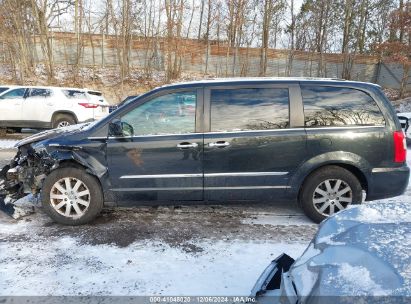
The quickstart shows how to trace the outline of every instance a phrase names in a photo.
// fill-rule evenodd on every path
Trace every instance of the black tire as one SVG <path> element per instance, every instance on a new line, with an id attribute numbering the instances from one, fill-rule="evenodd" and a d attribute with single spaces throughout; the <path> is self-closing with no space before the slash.
<path id="1" fill-rule="evenodd" d="M 88 223 L 94 219 L 99 214 L 103 207 L 103 195 L 100 183 L 95 177 L 87 173 L 84 169 L 69 167 L 64 167 L 53 171 L 45 178 L 41 192 L 41 196 L 42 206 L 44 210 L 52 219 L 61 224 L 74 226 Z M 70 210 L 73 215 L 66 216 L 58 212 L 53 206 L 60 202 L 64 202 L 62 200 L 55 202 L 55 200 L 52 201 L 50 197 L 53 187 L 56 183 L 65 178 L 69 178 L 74 184 L 78 179 L 87 187 L 83 189 L 89 190 L 89 196 L 86 195 L 89 205 L 86 207 L 83 205 L 78 204 L 77 206 L 81 206 L 83 212 L 81 216 L 74 214 L 76 212 L 74 206 L 70 207 L 64 206 Z M 59 211 L 67 210 L 62 207 Z"/>
<path id="2" fill-rule="evenodd" d="M 57 114 L 53 117 L 52 124 L 52 128 L 56 128 L 59 127 L 60 124 L 64 123 L 68 125 L 72 125 L 76 124 L 76 120 L 75 119 L 72 115 L 66 114 Z"/>
<path id="3" fill-rule="evenodd" d="M 307 216 L 315 222 L 318 223 L 328 217 L 328 216 L 323 213 L 329 212 L 331 207 L 327 207 L 322 214 L 319 212 L 323 206 L 321 202 L 316 204 L 317 208 L 315 207 L 314 200 L 314 194 L 316 197 L 319 193 L 313 194 L 320 185 L 328 180 L 335 181 L 340 180 L 342 181 L 339 187 L 344 187 L 348 185 L 351 189 L 348 193 L 344 194 L 337 198 L 338 195 L 327 200 L 327 204 L 333 204 L 332 208 L 337 212 L 341 210 L 334 204 L 338 204 L 343 207 L 348 207 L 344 204 L 360 204 L 362 201 L 362 188 L 361 184 L 355 175 L 349 171 L 338 166 L 327 166 L 322 168 L 321 168 L 309 175 L 306 179 L 301 189 L 299 199 L 302 208 Z M 343 202 L 341 196 L 346 200 L 351 198 L 351 203 Z M 336 183 L 330 186 L 337 187 Z M 326 197 L 324 196 L 319 198 L 322 199 Z M 326 189 L 323 190 L 328 193 Z M 334 194 L 338 192 L 334 192 Z"/>

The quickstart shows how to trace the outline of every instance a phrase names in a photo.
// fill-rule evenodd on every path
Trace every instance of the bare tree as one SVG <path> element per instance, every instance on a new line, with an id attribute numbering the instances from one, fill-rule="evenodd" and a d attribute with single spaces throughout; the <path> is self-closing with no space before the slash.
<path id="1" fill-rule="evenodd" d="M 275 16 L 279 16 L 278 12 L 282 12 L 285 7 L 285 3 L 281 0 L 264 0 L 262 4 L 263 5 L 262 12 L 263 12 L 262 17 L 262 29 L 261 38 L 260 61 L 260 67 L 259 76 L 266 76 L 267 66 L 267 56 L 269 45 L 270 38 L 270 34 L 272 31 L 272 25 L 278 25 L 278 18 L 274 19 Z M 276 35 L 276 30 L 274 32 Z"/>
<path id="2" fill-rule="evenodd" d="M 203 21 L 204 9 L 206 0 L 199 0 L 201 1 L 200 16 L 199 23 L 199 27 L 197 39 L 200 40 L 201 38 L 202 25 Z M 194 0 L 193 1 L 193 13 L 194 11 Z M 209 4 L 210 6 L 210 2 L 209 0 Z"/>
<path id="3" fill-rule="evenodd" d="M 390 28 L 391 33 L 394 33 L 395 37 L 394 38 L 391 34 L 389 40 L 382 43 L 378 46 L 379 51 L 384 55 L 393 61 L 401 64 L 403 71 L 403 73 L 400 85 L 400 98 L 404 97 L 406 91 L 409 78 L 409 73 L 411 69 L 411 2 L 407 1 L 406 5 L 401 1 L 398 9 L 392 12 Z"/>
<path id="4" fill-rule="evenodd" d="M 294 4 L 294 0 L 291 0 L 289 5 L 291 21 L 289 26 L 288 27 L 287 32 L 288 32 L 290 36 L 289 41 L 290 39 L 289 52 L 287 65 L 286 76 L 290 76 L 291 75 L 294 56 L 295 45 L 296 27 L 296 17 Z"/>
<path id="5" fill-rule="evenodd" d="M 29 76 L 34 65 L 34 54 L 30 51 L 31 47 L 34 43 L 32 24 L 29 16 L 30 8 L 26 3 L 20 2 L 16 3 L 11 0 L 5 0 L 0 3 L 0 17 L 2 21 L 0 35 L 4 49 L 7 49 L 7 54 L 13 67 L 15 79 L 22 82 L 27 74 Z"/>
<path id="6" fill-rule="evenodd" d="M 343 33 L 342 48 L 342 52 L 344 56 L 343 61 L 343 65 L 342 78 L 347 79 L 351 79 L 351 72 L 353 61 L 353 57 L 351 53 L 350 55 L 349 48 L 349 44 L 352 33 L 354 14 L 354 0 L 345 0 L 344 7 L 344 14 Z"/>
<path id="7" fill-rule="evenodd" d="M 208 4 L 207 8 L 208 8 L 207 12 L 207 16 L 206 31 L 204 41 L 205 39 L 206 47 L 206 54 L 205 67 L 204 74 L 207 74 L 208 72 L 209 59 L 210 45 L 210 29 L 212 25 L 213 19 L 213 11 L 212 0 L 208 0 Z"/>
<path id="8" fill-rule="evenodd" d="M 182 57 L 180 44 L 182 31 L 185 2 L 184 0 L 164 0 L 164 3 L 166 15 L 167 46 L 166 53 L 167 51 L 167 56 L 166 65 L 167 63 L 166 72 L 167 80 L 178 78 L 180 76 L 181 72 Z"/>

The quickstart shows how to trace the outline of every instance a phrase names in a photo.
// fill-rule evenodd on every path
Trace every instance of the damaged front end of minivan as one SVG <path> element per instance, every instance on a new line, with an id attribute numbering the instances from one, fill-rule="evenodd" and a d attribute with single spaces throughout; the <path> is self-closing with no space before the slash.
<path id="1" fill-rule="evenodd" d="M 18 152 L 8 165 L 0 169 L 0 210 L 14 218 L 18 218 L 33 212 L 34 210 L 33 204 L 19 203 L 20 199 L 31 194 L 31 201 L 35 201 L 39 198 L 43 183 L 47 176 L 54 170 L 63 166 L 76 164 L 86 169 L 86 171 L 100 178 L 106 173 L 107 168 L 94 158 L 90 156 L 89 151 L 84 151 L 81 144 L 62 144 L 54 142 L 50 142 L 50 139 L 60 135 L 66 136 L 72 134 L 71 130 L 63 132 L 63 129 L 46 131 L 25 139 L 17 143 Z M 101 153 L 101 144 L 91 148 Z"/>
<path id="2" fill-rule="evenodd" d="M 42 183 L 47 174 L 58 166 L 58 161 L 54 159 L 47 151 L 46 149 L 34 149 L 30 143 L 19 147 L 18 151 L 15 157 L 11 160 L 9 164 L 2 168 L 0 172 L 0 209 L 14 218 L 17 218 L 30 212 L 30 208 L 24 208 L 13 205 L 14 203 L 23 197 L 31 193 L 35 197 L 37 197 L 40 191 Z"/>

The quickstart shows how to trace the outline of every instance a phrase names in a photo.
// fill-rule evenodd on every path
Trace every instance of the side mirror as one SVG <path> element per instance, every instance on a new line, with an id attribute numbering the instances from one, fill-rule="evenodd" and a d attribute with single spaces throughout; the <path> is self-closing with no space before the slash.
<path id="1" fill-rule="evenodd" d="M 129 124 L 125 122 L 121 122 L 121 125 L 123 136 L 132 136 L 134 135 L 134 131 L 133 127 Z"/>
<path id="2" fill-rule="evenodd" d="M 109 135 L 112 136 L 121 137 L 128 136 L 132 136 L 134 135 L 134 131 L 133 127 L 129 124 L 120 120 L 113 120 L 109 125 Z"/>

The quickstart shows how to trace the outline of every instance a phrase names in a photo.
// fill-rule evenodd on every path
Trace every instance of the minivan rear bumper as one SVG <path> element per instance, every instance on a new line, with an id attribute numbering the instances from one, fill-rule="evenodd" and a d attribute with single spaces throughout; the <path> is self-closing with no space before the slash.
<path id="1" fill-rule="evenodd" d="M 375 168 L 372 170 L 371 177 L 368 184 L 368 191 L 366 201 L 374 200 L 392 197 L 400 195 L 404 193 L 408 185 L 410 173 L 408 166 L 402 166 L 404 167 L 386 168 Z"/>

